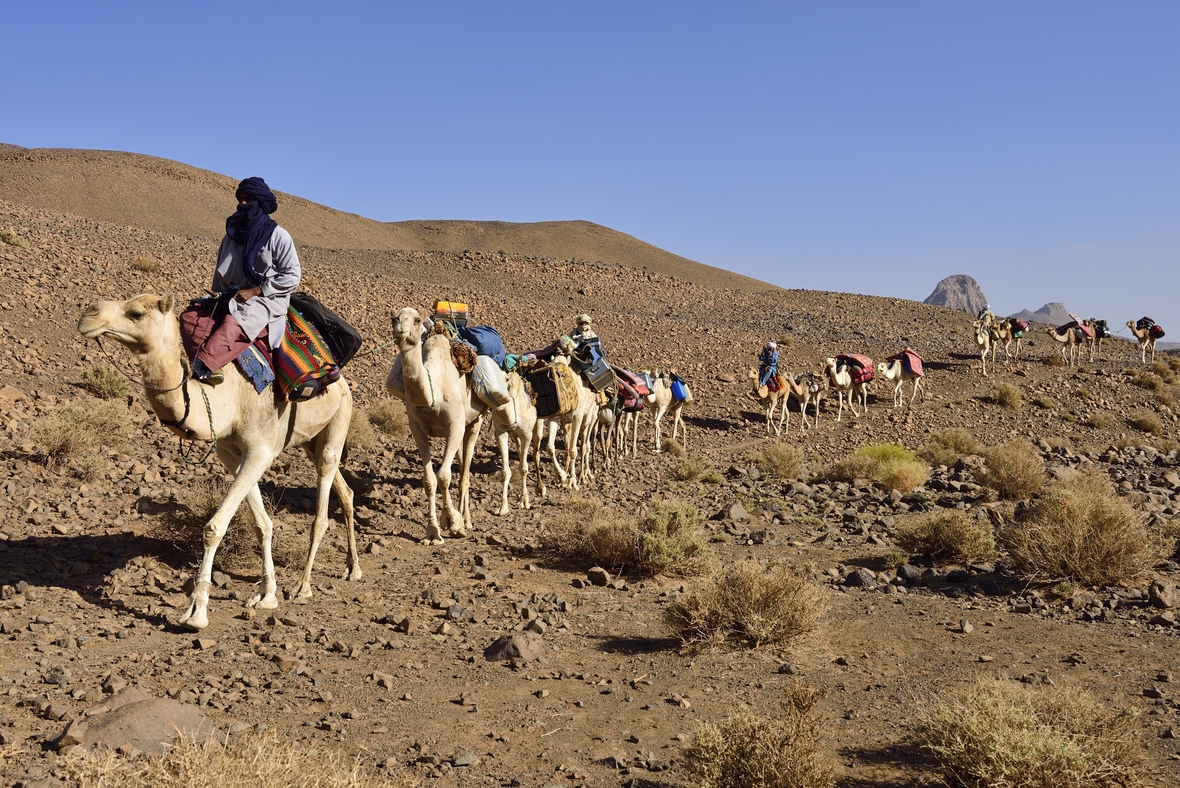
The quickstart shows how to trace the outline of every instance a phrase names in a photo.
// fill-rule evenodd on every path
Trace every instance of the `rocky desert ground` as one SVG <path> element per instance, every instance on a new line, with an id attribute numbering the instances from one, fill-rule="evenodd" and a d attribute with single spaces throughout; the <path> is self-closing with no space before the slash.
<path id="1" fill-rule="evenodd" d="M 499 463 L 486 430 L 473 463 L 474 533 L 435 547 L 419 545 L 425 521 L 420 461 L 409 437 L 375 433 L 351 447 L 347 465 L 356 487 L 364 579 L 346 582 L 340 514 L 318 557 L 311 599 L 283 599 L 275 612 L 246 608 L 260 572 L 246 527 L 236 521 L 217 574 L 209 628 L 197 634 L 175 626 L 196 568 L 193 553 L 175 538 L 196 489 L 224 490 L 228 477 L 211 462 L 188 464 L 132 385 L 126 398 L 99 400 L 82 385 L 84 369 L 112 362 L 133 373 L 131 355 L 109 341 L 110 360 L 73 330 L 86 304 L 145 292 L 174 293 L 182 303 L 205 288 L 220 235 L 218 224 L 194 235 L 94 218 L 81 204 L 69 212 L 39 204 L 30 185 L 20 201 L 0 200 L 0 224 L 15 240 L 0 245 L 0 729 L 3 785 L 66 785 L 60 737 L 70 723 L 127 688 L 190 705 L 231 737 L 266 732 L 313 752 L 342 753 L 376 775 L 395 773 L 430 785 L 692 786 L 682 751 L 699 727 L 743 708 L 774 715 L 787 684 L 803 681 L 822 690 L 817 716 L 840 786 L 937 784 L 936 764 L 907 743 L 907 727 L 925 708 L 983 679 L 1086 690 L 1112 707 L 1137 707 L 1152 781 L 1178 782 L 1180 672 L 1172 594 L 1180 569 L 1167 555 L 1134 576 L 1096 585 L 1022 575 L 1004 550 L 991 560 L 955 562 L 899 553 L 898 532 L 925 512 L 963 510 L 969 519 L 1004 525 L 1020 517 L 1025 502 L 1002 500 L 983 481 L 979 456 L 931 466 L 929 479 L 905 495 L 863 478 L 839 482 L 827 471 L 863 446 L 893 442 L 918 451 L 948 429 L 962 427 L 986 446 L 1027 437 L 1052 479 L 1086 468 L 1107 476 L 1153 530 L 1166 534 L 1180 506 L 1180 458 L 1170 365 L 1142 365 L 1129 342 L 1108 341 L 1103 358 L 1068 368 L 1044 362 L 1058 350 L 1043 333 L 1031 332 L 1019 361 L 997 361 L 984 379 L 966 313 L 909 301 L 840 293 L 730 287 L 609 260 L 560 259 L 522 252 L 328 248 L 301 243 L 306 288 L 359 327 L 370 350 L 390 340 L 390 311 L 452 297 L 472 304 L 477 321 L 497 326 L 512 350 L 537 346 L 570 329 L 572 314 L 591 311 L 613 362 L 633 369 L 674 369 L 691 383 L 696 400 L 687 412 L 687 450 L 705 472 L 690 474 L 673 452 L 654 453 L 651 420 L 644 415 L 639 456 L 605 468 L 578 494 L 562 490 L 546 460 L 549 496 L 499 518 Z M 607 584 L 544 550 L 546 530 L 591 500 L 614 518 L 635 518 L 672 499 L 692 502 L 721 568 L 747 560 L 790 567 L 817 587 L 824 611 L 814 632 L 786 646 L 686 648 L 664 614 L 707 579 L 612 570 Z M 855 351 L 880 360 L 910 345 L 926 359 L 928 398 L 896 410 L 883 380 L 872 383 L 868 412 L 836 421 L 835 397 L 826 398 L 817 429 L 801 433 L 795 411 L 783 436 L 769 437 L 745 377 L 769 338 L 782 339 L 785 370 L 816 369 L 824 357 Z M 313 500 L 312 469 L 303 455 L 289 452 L 265 475 L 264 493 L 274 511 L 280 586 L 290 588 L 301 571 Z M 53 420 L 105 419 L 100 445 L 60 463 L 47 460 L 39 426 Z M 380 407 L 394 349 L 356 358 L 344 371 L 361 412 Z M 779 444 L 801 449 L 802 469 L 793 479 L 779 476 L 757 458 Z M 499 637 L 527 634 L 529 653 L 492 661 L 484 653 Z M 996 385 L 1009 385 L 1024 402 L 1012 410 L 1001 405 Z M 1133 315 L 1099 315 L 1117 326 Z"/>

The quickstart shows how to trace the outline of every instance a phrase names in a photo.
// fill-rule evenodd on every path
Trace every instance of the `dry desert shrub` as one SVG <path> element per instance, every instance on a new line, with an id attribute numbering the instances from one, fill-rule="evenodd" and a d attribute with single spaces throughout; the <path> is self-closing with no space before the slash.
<path id="1" fill-rule="evenodd" d="M 1009 411 L 1019 411 L 1023 405 L 1023 394 L 1020 388 L 1010 383 L 997 383 L 993 388 L 990 397 L 992 402 Z"/>
<path id="2" fill-rule="evenodd" d="M 918 451 L 918 455 L 935 465 L 952 466 L 965 456 L 982 454 L 984 447 L 974 434 L 963 428 L 949 428 L 934 435 L 924 447 Z"/>
<path id="3" fill-rule="evenodd" d="M 4 244 L 21 248 L 27 248 L 29 243 L 20 237 L 12 227 L 0 228 L 0 241 Z"/>
<path id="4" fill-rule="evenodd" d="M 109 750 L 86 750 L 77 747 L 64 758 L 64 770 L 78 788 L 221 788 L 411 788 L 418 783 L 407 773 L 395 768 L 388 776 L 378 775 L 362 767 L 360 763 L 322 747 L 312 748 L 271 738 L 252 738 L 223 745 L 212 739 L 205 742 L 178 741 L 163 755 L 124 756 Z"/>
<path id="5" fill-rule="evenodd" d="M 575 496 L 566 501 L 564 512 L 553 520 L 541 537 L 541 544 L 550 556 L 563 563 L 587 567 L 600 566 L 617 571 L 630 571 L 643 575 L 667 574 L 685 576 L 708 571 L 714 564 L 714 553 L 701 529 L 701 514 L 691 503 L 679 500 L 664 501 L 640 518 L 620 507 L 604 508 L 599 501 Z"/>
<path id="6" fill-rule="evenodd" d="M 1043 409 L 1048 410 L 1056 408 L 1057 403 L 1051 398 L 1047 396 L 1042 396 L 1033 400 L 1033 404 Z"/>
<path id="7" fill-rule="evenodd" d="M 1096 429 L 1108 430 L 1114 425 L 1114 418 L 1109 414 L 1101 411 L 1097 411 L 1090 414 L 1087 418 L 1087 424 Z"/>
<path id="8" fill-rule="evenodd" d="M 1141 786 L 1147 784 L 1148 775 L 1137 709 L 1112 709 L 1076 689 L 1046 686 L 1037 687 L 1006 681 L 983 681 L 951 700 L 938 702 L 922 713 L 912 727 L 911 742 L 934 757 L 948 785 L 969 787 L 996 786 L 1004 788 L 1082 788 L 1086 786 Z"/>
<path id="9" fill-rule="evenodd" d="M 1009 500 L 1021 500 L 1030 497 L 1039 491 L 1047 479 L 1044 463 L 1038 450 L 1025 439 L 1017 438 L 987 449 L 985 453 L 986 467 L 980 475 L 980 481 L 985 485 L 995 490 L 1000 497 Z"/>
<path id="10" fill-rule="evenodd" d="M 379 444 L 380 440 L 368 414 L 364 411 L 354 409 L 345 442 L 348 449 L 363 450 L 368 450 Z"/>
<path id="11" fill-rule="evenodd" d="M 161 514 L 153 536 L 169 544 L 179 552 L 192 560 L 198 560 L 202 557 L 205 526 L 223 500 L 228 485 L 206 478 L 182 487 L 173 496 L 173 506 Z M 215 567 L 222 571 L 233 574 L 240 574 L 247 570 L 254 571 L 260 566 L 260 555 L 256 548 L 257 539 L 244 501 L 232 518 L 215 556 Z"/>
<path id="12" fill-rule="evenodd" d="M 1151 370 L 1155 375 L 1159 376 L 1164 383 L 1171 385 L 1177 382 L 1175 375 L 1176 371 L 1168 361 L 1158 360 L 1151 363 Z"/>
<path id="13" fill-rule="evenodd" d="M 979 519 L 960 509 L 949 509 L 915 517 L 900 524 L 896 536 L 897 544 L 910 553 L 923 555 L 939 561 L 954 561 L 961 562 L 982 561 L 994 558 L 996 553 L 993 527 L 989 519 Z"/>
<path id="14" fill-rule="evenodd" d="M 762 471 L 785 480 L 796 480 L 802 475 L 804 467 L 804 458 L 802 450 L 795 446 L 782 443 L 775 443 L 750 454 L 750 459 L 755 462 Z"/>
<path id="15" fill-rule="evenodd" d="M 756 648 L 765 644 L 787 648 L 796 639 L 813 631 L 817 626 L 824 607 L 819 590 L 804 577 L 783 565 L 765 568 L 753 561 L 741 561 L 714 575 L 700 588 L 685 595 L 668 606 L 666 616 L 671 627 L 686 645 L 700 647 L 730 643 Z"/>
<path id="16" fill-rule="evenodd" d="M 401 401 L 394 399 L 385 399 L 364 411 L 371 423 L 384 433 L 393 437 L 405 437 L 408 433 L 408 420 L 404 405 Z"/>
<path id="17" fill-rule="evenodd" d="M 162 263 L 159 259 L 145 256 L 138 256 L 132 260 L 131 265 L 133 268 L 142 272 L 153 274 L 158 273 L 162 267 Z"/>
<path id="18" fill-rule="evenodd" d="M 898 444 L 887 443 L 861 447 L 854 456 L 839 461 L 825 471 L 826 478 L 833 481 L 851 481 L 855 479 L 869 479 L 880 482 L 890 489 L 905 492 L 910 492 L 925 483 L 929 477 L 930 467 L 920 460 L 911 452 Z"/>
<path id="19" fill-rule="evenodd" d="M 823 692 L 810 685 L 792 682 L 786 685 L 780 713 L 766 717 L 749 711 L 741 711 L 718 722 L 703 724 L 696 731 L 691 744 L 683 752 L 688 770 L 697 779 L 701 788 L 830 788 L 835 784 L 829 751 L 821 745 L 820 726 L 813 712 Z"/>
<path id="20" fill-rule="evenodd" d="M 1042 363 L 1046 366 L 1061 368 L 1066 366 L 1066 362 L 1061 356 L 1059 350 L 1043 357 Z"/>
<path id="21" fill-rule="evenodd" d="M 79 380 L 81 386 L 93 394 L 103 399 L 122 399 L 127 397 L 130 392 L 130 387 L 127 380 L 114 368 L 106 364 L 90 364 L 83 368 Z"/>
<path id="22" fill-rule="evenodd" d="M 101 446 L 116 447 L 129 437 L 127 408 L 117 402 L 104 402 L 91 407 L 67 406 L 47 412 L 32 426 L 31 435 L 48 465 L 73 466 L 85 479 L 97 475 L 101 465 L 99 450 Z"/>
<path id="23" fill-rule="evenodd" d="M 714 467 L 711 461 L 705 455 L 697 453 L 691 453 L 673 462 L 669 467 L 669 474 L 674 480 L 688 482 L 703 481 L 709 483 L 719 483 L 724 480 Z"/>
<path id="24" fill-rule="evenodd" d="M 686 450 L 680 442 L 671 438 L 664 438 L 661 447 L 664 452 L 676 458 L 682 458 L 686 456 Z"/>
<path id="25" fill-rule="evenodd" d="M 1163 433 L 1163 425 L 1161 420 L 1155 413 L 1145 410 L 1140 410 L 1128 417 L 1128 423 L 1134 428 L 1147 433 L 1157 436 Z"/>
<path id="26" fill-rule="evenodd" d="M 1051 485 L 1027 507 L 1021 520 L 1003 529 L 1000 535 L 1017 571 L 1030 579 L 1056 580 L 1066 578 L 1097 586 L 1109 585 L 1137 577 L 1164 558 L 1167 551 L 1161 534 L 1150 531 L 1142 514 L 1136 511 L 1128 500 L 1117 495 L 1108 477 L 1100 472 L 1072 474 Z"/>

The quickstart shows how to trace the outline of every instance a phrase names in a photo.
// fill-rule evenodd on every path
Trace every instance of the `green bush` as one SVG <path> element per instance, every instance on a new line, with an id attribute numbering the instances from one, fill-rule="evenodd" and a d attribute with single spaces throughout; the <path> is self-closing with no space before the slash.
<path id="1" fill-rule="evenodd" d="M 861 447 L 856 454 L 832 465 L 825 472 L 824 477 L 831 481 L 851 481 L 855 479 L 867 479 L 880 482 L 891 489 L 903 492 L 909 492 L 922 485 L 929 478 L 930 468 L 910 451 L 897 444 L 888 443 Z"/>
<path id="2" fill-rule="evenodd" d="M 1009 411 L 1019 411 L 1023 405 L 1023 394 L 1020 388 L 1014 385 L 1007 383 L 999 383 L 994 386 L 990 396 L 992 402 Z"/>
<path id="3" fill-rule="evenodd" d="M 760 468 L 764 472 L 785 480 L 794 480 L 800 478 L 804 469 L 804 459 L 802 450 L 795 446 L 783 443 L 773 443 L 760 450 L 751 453 L 750 457 Z"/>

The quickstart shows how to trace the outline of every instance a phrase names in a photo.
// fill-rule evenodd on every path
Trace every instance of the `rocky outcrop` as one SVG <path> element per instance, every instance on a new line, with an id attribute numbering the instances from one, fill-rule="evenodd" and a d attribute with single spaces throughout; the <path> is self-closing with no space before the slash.
<path id="1" fill-rule="evenodd" d="M 1055 325 L 1060 325 L 1071 321 L 1072 319 L 1063 304 L 1059 302 L 1050 302 L 1034 312 L 1026 309 L 1009 317 L 1023 320 Z"/>
<path id="2" fill-rule="evenodd" d="M 977 314 L 987 306 L 987 300 L 977 282 L 971 276 L 959 274 L 948 277 L 940 281 L 932 293 L 925 299 L 923 303 L 966 311 L 972 314 Z"/>

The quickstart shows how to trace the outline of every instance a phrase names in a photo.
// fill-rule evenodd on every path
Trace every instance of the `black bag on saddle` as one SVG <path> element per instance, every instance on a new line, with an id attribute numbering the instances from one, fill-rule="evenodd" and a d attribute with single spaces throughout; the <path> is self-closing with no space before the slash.
<path id="1" fill-rule="evenodd" d="M 341 369 L 354 356 L 361 346 L 363 339 L 357 330 L 345 320 L 322 304 L 318 299 L 304 292 L 297 292 L 291 295 L 291 306 L 312 323 L 319 332 L 332 354 L 337 366 Z"/>

